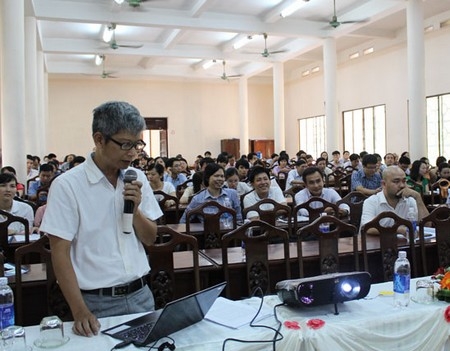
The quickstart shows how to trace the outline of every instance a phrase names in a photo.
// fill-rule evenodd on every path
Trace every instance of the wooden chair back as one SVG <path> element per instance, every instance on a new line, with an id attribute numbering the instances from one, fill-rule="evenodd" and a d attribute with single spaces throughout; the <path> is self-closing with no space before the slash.
<path id="1" fill-rule="evenodd" d="M 332 208 L 335 216 L 338 216 L 338 206 L 323 199 L 319 197 L 312 196 L 309 200 L 305 202 L 300 204 L 296 204 L 292 212 L 293 220 L 293 229 L 296 233 L 299 227 L 298 215 L 299 209 L 306 209 L 309 215 L 308 218 L 308 223 L 312 223 L 323 213 L 325 208 Z"/>
<path id="2" fill-rule="evenodd" d="M 176 279 L 173 253 L 178 250 L 181 246 L 187 249 L 186 255 L 192 254 L 192 265 L 194 274 L 193 289 L 192 293 L 200 290 L 199 261 L 198 244 L 196 238 L 190 235 L 180 233 L 164 225 L 159 225 L 157 229 L 157 241 L 153 244 L 144 246 L 148 255 L 151 271 L 147 279 L 155 299 L 155 309 L 163 308 L 169 302 L 189 292 L 184 291 L 180 293 L 179 289 L 177 289 L 177 279 Z"/>
<path id="3" fill-rule="evenodd" d="M 450 266 L 450 208 L 444 205 L 445 206 L 440 206 L 435 209 L 427 216 L 420 220 L 419 225 L 419 238 L 421 247 L 423 270 L 424 275 L 428 275 L 425 245 L 425 238 L 426 240 L 424 229 L 426 223 L 431 223 L 435 230 L 436 234 L 436 245 L 439 267 L 446 267 Z M 435 270 L 436 266 L 432 268 Z"/>
<path id="4" fill-rule="evenodd" d="M 0 246 L 3 251 L 6 261 L 10 262 L 14 262 L 14 252 L 17 247 L 24 245 L 29 244 L 30 224 L 26 218 L 15 216 L 6 211 L 0 210 Z M 24 228 L 24 233 L 19 233 L 25 235 L 25 240 L 18 243 L 10 242 L 10 239 L 14 237 L 9 235 L 9 226 L 13 223 L 20 223 Z"/>
<path id="5" fill-rule="evenodd" d="M 300 191 L 304 189 L 305 187 L 301 185 L 295 185 L 291 187 L 291 188 L 284 191 L 283 190 L 283 195 L 284 193 L 285 197 L 290 196 L 292 199 L 292 205 L 295 205 L 295 195 Z"/>
<path id="6" fill-rule="evenodd" d="M 345 175 L 338 179 L 337 184 L 335 184 L 335 189 L 339 194 L 342 198 L 343 197 L 349 193 L 351 189 L 351 180 L 352 174 L 345 174 Z"/>
<path id="7" fill-rule="evenodd" d="M 448 197 L 448 189 L 450 185 L 450 181 L 446 179 L 443 178 L 431 185 L 431 190 L 439 189 L 439 191 L 440 199 L 439 204 L 445 203 Z M 435 203 L 433 193 L 432 194 L 432 204 L 434 204 Z"/>
<path id="8" fill-rule="evenodd" d="M 286 182 L 288 177 L 288 173 L 290 172 L 282 171 L 278 173 L 276 177 L 276 180 L 282 191 L 284 191 L 286 188 Z"/>
<path id="9" fill-rule="evenodd" d="M 245 250 L 246 280 L 246 285 L 247 288 L 245 292 L 241 290 L 242 294 L 246 294 L 250 296 L 254 293 L 255 289 L 260 288 L 265 295 L 274 291 L 275 283 L 271 282 L 270 277 L 268 251 L 270 242 L 275 239 L 281 240 L 283 244 L 283 272 L 281 272 L 284 279 L 290 279 L 289 246 L 289 236 L 286 230 L 280 229 L 260 220 L 253 220 L 222 236 L 222 265 L 224 272 L 225 281 L 230 281 L 230 271 L 233 267 L 229 265 L 228 249 L 233 242 L 238 241 L 243 243 L 243 249 Z M 226 292 L 227 297 L 231 297 L 231 286 L 227 283 Z"/>
<path id="10" fill-rule="evenodd" d="M 393 212 L 382 212 L 372 220 L 361 227 L 361 238 L 364 263 L 364 269 L 369 272 L 374 277 L 380 277 L 385 281 L 392 281 L 394 270 L 394 264 L 398 256 L 398 246 L 402 244 L 409 247 L 408 258 L 412 267 L 412 273 L 413 277 L 417 277 L 417 264 L 414 246 L 414 237 L 413 228 L 411 222 L 398 216 Z M 373 228 L 377 230 L 380 243 L 381 265 L 374 267 L 369 267 L 368 259 L 367 236 L 367 232 Z M 399 239 L 397 235 L 400 226 L 405 226 L 408 231 L 408 240 Z"/>
<path id="11" fill-rule="evenodd" d="M 290 233 L 291 225 L 291 206 L 281 204 L 272 199 L 267 198 L 262 200 L 255 204 L 249 207 L 243 209 L 243 218 L 246 218 L 247 214 L 252 211 L 257 212 L 260 220 L 268 223 L 273 226 L 276 226 L 276 222 L 278 218 L 283 217 L 287 220 L 288 226 L 288 233 Z"/>
<path id="12" fill-rule="evenodd" d="M 321 274 L 335 273 L 339 271 L 339 238 L 344 232 L 347 237 L 349 233 L 351 233 L 353 248 L 354 266 L 354 270 L 359 271 L 358 240 L 358 230 L 354 225 L 348 224 L 333 216 L 326 215 L 318 218 L 310 224 L 301 228 L 297 232 L 297 249 L 300 277 L 304 277 L 304 267 L 302 249 L 302 243 L 306 237 L 310 238 L 311 234 L 315 235 L 317 237 L 319 248 L 320 268 Z M 328 232 L 322 232 L 320 227 L 322 224 L 326 224 L 330 227 Z"/>
<path id="13" fill-rule="evenodd" d="M 336 203 L 337 207 L 341 204 L 347 204 L 350 208 L 350 223 L 356 227 L 359 231 L 361 219 L 362 214 L 363 204 L 367 196 L 362 193 L 357 191 L 354 191 L 349 193 Z"/>
<path id="14" fill-rule="evenodd" d="M 24 283 L 22 277 L 22 272 L 21 268 L 29 254 L 34 256 L 38 254 L 40 258 L 40 262 L 45 265 L 46 273 L 47 315 L 57 315 L 64 321 L 73 320 L 70 309 L 60 289 L 55 276 L 52 263 L 48 236 L 45 235 L 36 241 L 18 248 L 15 253 L 15 291 L 16 325 L 23 325 L 24 319 L 24 313 L 23 288 Z M 40 319 L 46 316 L 45 315 L 38 318 Z"/>
<path id="15" fill-rule="evenodd" d="M 157 190 L 153 192 L 160 206 L 162 213 L 163 211 L 163 216 L 158 219 L 157 223 L 160 225 L 171 224 L 175 224 L 179 223 L 180 216 L 179 212 L 179 203 L 180 201 L 178 197 L 170 195 L 162 191 Z"/>
<path id="16" fill-rule="evenodd" d="M 190 224 L 193 220 L 198 219 L 204 223 L 204 229 L 203 242 L 199 242 L 199 248 L 221 248 L 221 241 L 222 233 L 236 228 L 237 224 L 236 213 L 234 209 L 226 207 L 215 201 L 208 201 L 193 209 L 186 212 L 186 230 L 187 234 L 191 234 L 190 228 Z M 232 216 L 232 228 L 221 228 L 221 217 L 226 213 Z"/>

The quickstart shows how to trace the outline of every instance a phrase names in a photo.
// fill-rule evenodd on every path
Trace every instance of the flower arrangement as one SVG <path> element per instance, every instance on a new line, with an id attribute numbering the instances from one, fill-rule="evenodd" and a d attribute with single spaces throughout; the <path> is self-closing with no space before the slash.
<path id="1" fill-rule="evenodd" d="M 440 286 L 438 291 L 437 292 L 436 297 L 440 300 L 448 302 L 450 302 L 450 267 L 446 267 L 446 268 L 441 267 L 433 274 L 432 278 L 438 282 Z"/>

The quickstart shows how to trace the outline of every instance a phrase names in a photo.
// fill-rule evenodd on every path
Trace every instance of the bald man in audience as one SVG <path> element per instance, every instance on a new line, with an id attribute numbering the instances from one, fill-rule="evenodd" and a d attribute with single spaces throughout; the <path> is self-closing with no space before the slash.
<path id="1" fill-rule="evenodd" d="M 366 223 L 370 221 L 383 212 L 393 212 L 402 218 L 406 219 L 409 208 L 412 207 L 418 214 L 418 221 L 429 214 L 427 209 L 419 193 L 406 186 L 406 174 L 399 166 L 389 166 L 383 171 L 381 184 L 382 186 L 382 191 L 370 197 L 364 201 L 361 222 L 361 227 Z M 388 219 L 381 223 L 384 226 L 392 226 L 392 220 Z M 399 228 L 399 234 L 406 234 L 406 227 Z M 373 228 L 367 234 L 379 234 L 377 230 Z"/>

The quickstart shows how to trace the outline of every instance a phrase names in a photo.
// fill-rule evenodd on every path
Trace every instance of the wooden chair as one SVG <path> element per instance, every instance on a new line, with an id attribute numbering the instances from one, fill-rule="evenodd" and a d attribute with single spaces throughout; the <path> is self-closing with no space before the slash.
<path id="1" fill-rule="evenodd" d="M 300 277 L 304 277 L 304 269 L 302 247 L 303 240 L 306 236 L 315 235 L 318 239 L 320 263 L 320 268 L 321 274 L 335 273 L 339 271 L 339 247 L 338 247 L 340 235 L 352 233 L 353 242 L 354 270 L 359 271 L 358 240 L 358 231 L 355 226 L 344 222 L 333 216 L 326 215 L 318 218 L 310 224 L 299 229 L 297 233 L 297 249 Z M 320 226 L 325 223 L 329 224 L 330 230 L 324 234 L 320 229 Z"/>
<path id="2" fill-rule="evenodd" d="M 335 189 L 339 194 L 342 198 L 343 197 L 349 193 L 351 189 L 351 180 L 352 174 L 346 174 L 337 180 L 337 185 L 335 182 Z"/>
<path id="3" fill-rule="evenodd" d="M 255 291 L 259 287 L 265 295 L 274 291 L 275 284 L 271 282 L 270 278 L 268 253 L 270 241 L 276 238 L 282 239 L 283 245 L 283 249 L 284 255 L 282 260 L 283 264 L 282 279 L 290 279 L 289 246 L 289 237 L 287 231 L 280 229 L 260 220 L 255 220 L 245 224 L 234 230 L 226 234 L 222 238 L 222 265 L 224 272 L 225 281 L 230 281 L 230 271 L 233 266 L 229 264 L 228 249 L 231 243 L 237 241 L 242 242 L 245 247 L 246 284 L 241 284 L 240 288 L 247 287 L 246 292 L 241 289 L 242 294 L 249 294 L 246 296 L 251 296 Z M 231 286 L 227 283 L 226 292 L 227 297 L 231 297 Z"/>
<path id="4" fill-rule="evenodd" d="M 193 184 L 193 180 L 191 179 L 187 179 L 186 181 L 176 187 L 176 196 L 177 196 L 179 200 L 183 194 L 185 189 L 189 186 L 192 186 Z"/>
<path id="5" fill-rule="evenodd" d="M 221 248 L 221 241 L 222 231 L 231 230 L 237 227 L 236 213 L 234 209 L 226 207 L 215 201 L 208 201 L 193 209 L 187 212 L 186 213 L 186 233 L 190 235 L 190 224 L 195 219 L 201 219 L 204 225 L 203 240 L 199 242 L 199 248 Z M 231 228 L 221 228 L 220 218 L 226 213 L 230 214 L 232 217 L 232 224 Z"/>
<path id="6" fill-rule="evenodd" d="M 357 191 L 354 191 L 349 193 L 336 203 L 337 207 L 341 204 L 347 204 L 350 208 L 350 223 L 356 227 L 359 231 L 361 219 L 363 204 L 367 196 L 362 193 Z"/>
<path id="7" fill-rule="evenodd" d="M 339 179 L 347 175 L 345 171 L 341 168 L 338 168 L 328 175 L 325 176 L 325 187 L 333 187 L 337 186 Z"/>
<path id="8" fill-rule="evenodd" d="M 411 264 L 413 277 L 417 277 L 417 264 L 414 246 L 414 237 L 413 228 L 411 222 L 398 216 L 393 212 L 382 212 L 372 220 L 361 227 L 361 239 L 364 264 L 364 269 L 372 274 L 372 278 L 381 277 L 385 281 L 392 281 L 395 261 L 398 257 L 398 250 L 399 240 L 397 236 L 399 227 L 406 226 L 408 231 L 408 239 L 409 245 L 405 239 L 403 244 L 409 246 L 408 258 Z M 381 265 L 377 267 L 369 267 L 368 260 L 367 236 L 367 232 L 374 227 L 379 233 L 381 261 Z M 380 267 L 382 271 L 380 272 Z"/>
<path id="9" fill-rule="evenodd" d="M 198 244 L 196 238 L 190 235 L 182 234 L 166 226 L 159 225 L 157 231 L 158 239 L 153 245 L 144 245 L 148 255 L 151 271 L 147 279 L 155 299 L 155 308 L 158 309 L 163 307 L 172 300 L 188 293 L 187 291 L 180 292 L 177 286 L 174 263 L 173 254 L 178 249 L 180 245 L 186 246 L 188 249 L 192 256 L 192 264 L 194 275 L 193 279 L 194 289 L 192 292 L 200 290 L 199 261 Z"/>
<path id="10" fill-rule="evenodd" d="M 46 265 L 45 266 L 47 276 L 46 283 L 47 305 L 47 315 L 57 315 L 64 321 L 73 320 L 69 307 L 60 289 L 55 276 L 52 263 L 48 237 L 44 235 L 38 240 L 32 243 L 17 248 L 15 255 L 15 294 L 16 324 L 19 325 L 23 325 L 24 308 L 23 299 L 23 288 L 26 283 L 23 282 L 21 268 L 28 255 L 37 254 L 40 256 L 40 262 Z"/>
<path id="11" fill-rule="evenodd" d="M 440 204 L 445 203 L 448 197 L 448 189 L 450 185 L 450 181 L 446 179 L 443 178 L 431 185 L 431 190 L 439 189 L 439 193 L 440 197 L 438 203 Z M 432 193 L 432 198 L 431 196 L 432 204 L 436 202 L 434 198 L 434 193 Z"/>
<path id="12" fill-rule="evenodd" d="M 281 204 L 272 199 L 267 198 L 262 200 L 255 204 L 249 207 L 243 209 L 243 218 L 246 218 L 247 214 L 252 211 L 257 212 L 260 220 L 268 223 L 273 226 L 277 226 L 277 219 L 283 217 L 287 221 L 288 231 L 289 235 L 291 232 L 291 206 Z"/>
<path id="13" fill-rule="evenodd" d="M 15 216 L 6 211 L 0 210 L 0 215 L 3 219 L 0 223 L 0 246 L 3 251 L 6 261 L 10 262 L 14 262 L 14 251 L 20 246 L 24 245 L 29 244 L 30 225 L 27 219 L 22 217 Z M 12 236 L 9 235 L 8 229 L 11 224 L 17 222 L 23 225 L 24 229 L 25 240 L 18 243 L 9 242 Z"/>
<path id="14" fill-rule="evenodd" d="M 419 238 L 421 246 L 423 269 L 424 276 L 428 274 L 425 247 L 425 241 L 424 228 L 426 223 L 431 223 L 435 230 L 436 234 L 436 244 L 439 267 L 446 267 L 450 266 L 450 209 L 446 206 L 439 206 L 426 217 L 422 218 L 419 223 Z M 433 267 L 434 271 L 437 267 Z"/>
<path id="15" fill-rule="evenodd" d="M 299 227 L 298 215 L 299 209 L 306 209 L 308 212 L 308 223 L 311 223 L 319 217 L 324 211 L 324 209 L 329 207 L 332 208 L 336 216 L 338 215 L 338 206 L 323 199 L 319 197 L 311 197 L 307 202 L 302 203 L 295 206 L 292 212 L 293 220 L 294 224 L 293 225 L 293 232 L 296 233 Z"/>
<path id="16" fill-rule="evenodd" d="M 5 274 L 4 269 L 4 265 L 5 259 L 3 253 L 0 252 L 0 277 L 3 277 Z"/>
<path id="17" fill-rule="evenodd" d="M 278 173 L 276 177 L 276 180 L 282 191 L 284 191 L 286 188 L 286 181 L 288 177 L 288 174 L 289 172 L 282 171 Z"/>
<path id="18" fill-rule="evenodd" d="M 295 205 L 295 195 L 300 191 L 304 189 L 304 186 L 300 185 L 295 185 L 290 188 L 290 189 L 283 191 L 283 195 L 284 193 L 285 197 L 290 196 L 292 199 L 292 205 Z"/>
<path id="19" fill-rule="evenodd" d="M 179 211 L 179 198 L 175 196 L 172 196 L 162 191 L 153 191 L 154 194 L 157 200 L 164 215 L 158 219 L 157 223 L 160 225 L 171 224 L 175 224 L 179 223 L 180 216 Z M 173 205 L 168 206 L 168 203 L 173 203 Z"/>

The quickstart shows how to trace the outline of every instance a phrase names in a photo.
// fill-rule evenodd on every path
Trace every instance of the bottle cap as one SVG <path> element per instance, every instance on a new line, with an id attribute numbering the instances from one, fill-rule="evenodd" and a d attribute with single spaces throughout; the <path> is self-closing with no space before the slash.
<path id="1" fill-rule="evenodd" d="M 401 258 L 406 258 L 407 256 L 407 255 L 406 251 L 399 251 L 398 253 L 398 257 Z"/>
<path id="2" fill-rule="evenodd" d="M 0 277 L 0 285 L 7 285 L 8 283 L 8 278 L 6 277 Z"/>

